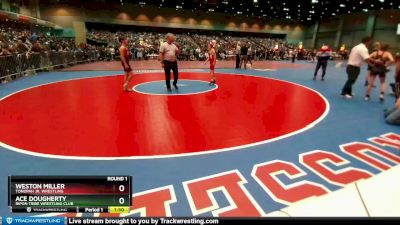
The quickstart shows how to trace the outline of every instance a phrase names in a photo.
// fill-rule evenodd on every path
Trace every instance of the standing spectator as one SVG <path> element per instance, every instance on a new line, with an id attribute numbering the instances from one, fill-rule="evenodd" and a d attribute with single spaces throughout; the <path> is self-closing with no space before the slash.
<path id="1" fill-rule="evenodd" d="M 110 54 L 112 62 L 113 60 L 114 62 L 115 54 L 115 48 L 110 46 L 109 49 Z"/>
<path id="2" fill-rule="evenodd" d="M 240 54 L 240 58 L 241 58 L 239 67 L 240 69 L 242 68 L 242 64 L 244 63 L 244 67 L 245 71 L 247 69 L 248 57 L 248 48 L 246 44 L 245 44 L 241 47 Z"/>
<path id="3" fill-rule="evenodd" d="M 315 56 L 316 58 L 317 53 L 316 49 L 313 49 L 311 53 L 312 62 L 316 61 L 315 60 Z"/>
<path id="4" fill-rule="evenodd" d="M 34 31 L 31 37 L 31 39 L 32 43 L 36 42 L 38 40 L 38 36 Z"/>
<path id="5" fill-rule="evenodd" d="M 39 41 L 35 41 L 32 45 L 31 50 L 29 51 L 36 53 L 42 52 L 41 51 L 42 49 L 40 44 Z"/>
<path id="6" fill-rule="evenodd" d="M 247 57 L 248 55 L 248 61 L 252 66 L 252 50 L 251 45 L 248 50 Z"/>
<path id="7" fill-rule="evenodd" d="M 236 69 L 239 69 L 241 60 L 240 58 L 241 50 L 240 42 L 237 42 L 236 49 Z"/>
<path id="8" fill-rule="evenodd" d="M 327 64 L 328 66 L 328 60 L 330 59 L 332 52 L 332 51 L 327 45 L 323 45 L 317 54 L 317 64 L 314 75 L 313 80 L 316 80 L 316 78 L 320 68 L 322 67 L 322 76 L 321 81 L 324 81 L 324 78 L 326 74 Z"/>
<path id="9" fill-rule="evenodd" d="M 195 54 L 196 52 L 195 57 L 198 61 L 200 59 L 201 51 L 200 47 L 198 47 L 197 49 L 196 47 Z"/>
<path id="10" fill-rule="evenodd" d="M 17 44 L 17 52 L 20 53 L 24 53 L 28 52 L 29 48 L 28 47 L 25 43 L 25 39 L 26 38 L 22 37 L 18 39 Z"/>
<path id="11" fill-rule="evenodd" d="M 291 53 L 292 63 L 294 63 L 296 59 L 296 55 L 297 53 L 296 49 L 292 49 L 294 50 L 291 50 Z"/>
<path id="12" fill-rule="evenodd" d="M 137 49 L 137 59 L 139 60 L 143 60 L 143 50 L 142 46 L 139 46 Z"/>
<path id="13" fill-rule="evenodd" d="M 39 41 L 34 41 L 36 42 L 33 42 L 32 46 L 28 53 L 28 58 L 29 66 L 34 69 L 36 69 L 40 68 L 40 57 L 39 53 L 43 50 L 42 49 L 40 45 Z"/>

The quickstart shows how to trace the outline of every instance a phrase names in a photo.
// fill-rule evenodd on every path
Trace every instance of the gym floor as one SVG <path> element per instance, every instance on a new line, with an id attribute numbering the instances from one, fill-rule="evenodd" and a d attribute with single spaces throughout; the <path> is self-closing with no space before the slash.
<path id="1" fill-rule="evenodd" d="M 365 88 L 364 83 L 367 70 L 363 69 L 354 89 L 355 97 L 349 101 L 341 97 L 340 92 L 347 77 L 344 67 L 335 67 L 335 62 L 330 62 L 325 81 L 312 81 L 315 64 L 306 62 L 255 62 L 252 69 L 244 70 L 230 69 L 233 61 L 217 63 L 217 86 L 210 86 L 208 71 L 202 62 L 180 62 L 180 75 L 179 90 L 165 91 L 164 76 L 156 62 L 132 62 L 133 69 L 138 70 L 131 84 L 135 92 L 127 93 L 122 91 L 123 76 L 116 62 L 97 63 L 82 65 L 55 72 L 45 72 L 25 77 L 0 85 L 0 135 L 1 187 L 7 187 L 7 175 L 131 175 L 133 179 L 134 207 L 129 215 L 166 216 L 263 216 L 310 196 L 321 195 L 337 190 L 356 179 L 368 178 L 400 163 L 400 145 L 393 140 L 400 134 L 400 127 L 384 124 L 383 109 L 394 107 L 394 100 L 389 86 L 384 104 L 378 101 L 379 89 L 375 88 L 369 102 L 364 101 Z M 324 156 L 314 154 L 325 167 L 311 166 L 307 162 L 307 155 L 324 151 Z M 370 152 L 345 150 L 343 146 L 356 143 L 370 146 Z M 0 212 L 6 215 L 9 211 L 7 204 L 7 195 L 0 195 Z M 356 168 L 360 175 L 352 178 L 337 175 L 351 168 Z M 387 141 L 386 145 L 371 142 L 370 138 L 385 135 L 392 134 L 391 138 L 380 138 Z M 147 194 L 154 203 L 151 207 L 143 200 Z M 140 209 L 134 202 L 144 204 L 148 209 Z M 388 74 L 388 84 L 393 80 L 393 72 Z M 335 171 L 336 177 L 329 177 L 329 169 Z M 294 189 L 303 186 L 301 194 Z M 160 191 L 165 191 L 168 195 L 162 196 Z"/>

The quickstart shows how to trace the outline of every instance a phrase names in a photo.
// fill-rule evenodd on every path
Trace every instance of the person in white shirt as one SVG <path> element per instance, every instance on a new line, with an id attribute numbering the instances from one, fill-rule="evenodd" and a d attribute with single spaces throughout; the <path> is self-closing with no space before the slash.
<path id="1" fill-rule="evenodd" d="M 175 37 L 172 33 L 168 33 L 166 37 L 167 41 L 160 45 L 160 60 L 165 72 L 166 86 L 168 91 L 171 91 L 171 87 L 170 80 L 171 76 L 170 71 L 173 70 L 174 80 L 173 84 L 176 90 L 178 88 L 177 84 L 178 80 L 178 71 L 177 60 L 177 56 L 181 51 L 179 45 L 178 46 L 172 43 L 175 41 Z"/>
<path id="2" fill-rule="evenodd" d="M 110 47 L 109 49 L 111 57 L 111 60 L 114 61 L 115 55 L 115 51 L 114 47 Z"/>
<path id="3" fill-rule="evenodd" d="M 360 68 L 364 62 L 370 63 L 375 60 L 369 58 L 370 57 L 368 47 L 370 47 L 372 39 L 369 37 L 365 37 L 360 44 L 356 46 L 352 49 L 350 54 L 346 71 L 348 76 L 348 79 L 343 87 L 341 95 L 349 99 L 353 97 L 352 91 L 352 87 L 353 85 L 356 81 L 360 73 Z"/>

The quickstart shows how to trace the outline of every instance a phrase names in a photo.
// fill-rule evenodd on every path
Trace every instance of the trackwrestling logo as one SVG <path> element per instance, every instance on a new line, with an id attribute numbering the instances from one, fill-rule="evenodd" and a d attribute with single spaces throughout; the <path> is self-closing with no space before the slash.
<path id="1" fill-rule="evenodd" d="M 34 218 L 30 217 L 7 217 L 5 220 L 6 223 L 10 225 L 28 225 L 45 224 L 60 225 L 64 225 L 65 221 L 65 218 L 60 217 L 52 218 L 42 218 L 38 217 Z M 4 223 L 4 218 L 3 221 Z"/>
<path id="2" fill-rule="evenodd" d="M 338 147 L 340 151 L 314 150 L 299 154 L 297 163 L 277 159 L 253 164 L 251 174 L 244 176 L 242 172 L 236 169 L 181 182 L 184 191 L 177 196 L 186 196 L 186 200 L 177 198 L 175 191 L 181 189 L 173 184 L 132 194 L 132 205 L 129 213 L 116 214 L 98 213 L 91 214 L 71 213 L 47 214 L 51 216 L 76 217 L 88 216 L 99 217 L 168 217 L 181 215 L 181 212 L 175 212 L 171 209 L 190 206 L 189 207 L 193 216 L 204 216 L 211 215 L 215 217 L 260 217 L 272 212 L 262 208 L 259 202 L 269 199 L 281 204 L 282 208 L 296 202 L 310 197 L 323 195 L 335 190 L 328 188 L 334 186 L 343 187 L 351 183 L 374 176 L 374 174 L 387 170 L 396 165 L 400 164 L 400 157 L 397 153 L 400 148 L 400 135 L 393 133 L 389 133 L 376 137 L 369 138 L 367 142 L 354 142 L 343 144 Z M 263 190 L 263 194 L 254 195 L 250 190 L 248 182 L 251 178 Z M 215 197 L 222 193 L 227 200 L 229 206 L 226 206 Z M 320 179 L 311 179 L 308 175 L 317 175 Z M 362 168 L 356 168 L 360 163 L 368 165 Z M 178 207 L 174 204 L 181 204 Z"/>

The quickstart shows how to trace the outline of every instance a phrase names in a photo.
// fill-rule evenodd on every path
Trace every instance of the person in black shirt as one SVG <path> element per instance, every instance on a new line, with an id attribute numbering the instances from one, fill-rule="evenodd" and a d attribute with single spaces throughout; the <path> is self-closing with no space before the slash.
<path id="1" fill-rule="evenodd" d="M 240 42 L 238 42 L 236 48 L 236 69 L 239 69 L 241 59 L 240 58 L 241 47 L 240 46 Z"/>
<path id="2" fill-rule="evenodd" d="M 240 51 L 241 57 L 240 65 L 239 66 L 240 70 L 242 67 L 243 62 L 244 64 L 244 69 L 247 69 L 248 57 L 247 52 L 248 54 L 248 48 L 246 44 L 245 44 L 241 47 Z"/>

